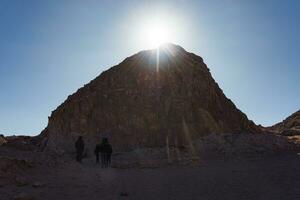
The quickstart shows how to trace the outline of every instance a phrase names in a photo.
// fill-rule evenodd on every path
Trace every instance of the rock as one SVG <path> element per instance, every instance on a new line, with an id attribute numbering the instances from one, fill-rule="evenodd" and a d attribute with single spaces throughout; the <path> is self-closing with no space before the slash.
<path id="1" fill-rule="evenodd" d="M 35 182 L 31 185 L 35 188 L 44 187 L 45 185 L 45 183 L 37 181 Z"/>
<path id="2" fill-rule="evenodd" d="M 120 192 L 120 196 L 125 197 L 126 197 L 130 195 L 126 192 Z"/>
<path id="3" fill-rule="evenodd" d="M 16 185 L 19 186 L 23 186 L 28 185 L 28 180 L 27 182 L 26 178 L 22 177 L 16 177 L 15 180 Z"/>
<path id="4" fill-rule="evenodd" d="M 7 141 L 3 135 L 0 135 L 0 146 L 1 146 L 7 143 Z"/>
<path id="5" fill-rule="evenodd" d="M 115 151 L 129 151 L 139 148 L 154 148 L 166 146 L 167 140 L 169 146 L 189 146 L 191 142 L 205 135 L 212 133 L 221 134 L 231 132 L 260 132 L 259 128 L 227 98 L 212 77 L 209 70 L 201 57 L 186 51 L 180 46 L 170 44 L 160 48 L 159 59 L 157 63 L 157 50 L 142 51 L 126 59 L 118 65 L 109 69 L 73 94 L 50 115 L 48 125 L 39 137 L 47 138 L 42 141 L 47 141 L 45 150 L 57 151 L 64 150 L 68 152 L 74 151 L 74 143 L 78 136 L 82 135 L 86 143 L 92 149 L 102 136 L 108 137 L 113 146 Z M 159 64 L 159 71 L 156 65 Z"/>
<path id="6" fill-rule="evenodd" d="M 20 193 L 12 198 L 15 200 L 33 200 L 36 199 L 32 196 L 26 193 Z"/>

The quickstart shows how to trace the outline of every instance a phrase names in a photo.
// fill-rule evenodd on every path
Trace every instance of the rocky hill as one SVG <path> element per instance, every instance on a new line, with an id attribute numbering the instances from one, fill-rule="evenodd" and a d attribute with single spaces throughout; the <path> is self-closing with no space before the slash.
<path id="1" fill-rule="evenodd" d="M 281 122 L 271 127 L 269 127 L 270 130 L 279 134 L 286 136 L 300 135 L 300 110 L 291 115 Z"/>
<path id="2" fill-rule="evenodd" d="M 173 146 L 185 146 L 197 138 L 213 133 L 220 134 L 227 133 L 258 132 L 259 128 L 227 98 L 212 77 L 210 72 L 201 57 L 186 51 L 180 46 L 169 44 L 154 50 L 142 51 L 126 59 L 118 65 L 111 68 L 103 73 L 73 94 L 50 115 L 48 125 L 41 134 L 46 149 L 57 150 L 73 151 L 75 141 L 78 136 L 82 135 L 89 149 L 93 149 L 95 144 L 99 142 L 101 137 L 108 137 L 116 151 L 129 151 L 135 148 Z"/>

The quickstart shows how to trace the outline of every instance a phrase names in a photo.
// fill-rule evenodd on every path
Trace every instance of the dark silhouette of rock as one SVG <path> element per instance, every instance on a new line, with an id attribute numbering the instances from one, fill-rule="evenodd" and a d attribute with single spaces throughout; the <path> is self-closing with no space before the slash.
<path id="1" fill-rule="evenodd" d="M 273 126 L 267 128 L 267 129 L 284 136 L 291 136 L 300 135 L 300 110 L 291 115 L 281 122 L 276 124 Z"/>
<path id="2" fill-rule="evenodd" d="M 259 132 L 259 128 L 227 98 L 212 77 L 210 72 L 200 56 L 185 51 L 182 47 L 172 44 L 168 44 L 154 50 L 142 51 L 126 59 L 118 65 L 109 69 L 73 94 L 52 113 L 47 126 L 40 136 L 46 144 L 44 149 L 53 150 L 73 151 L 73 145 L 79 134 L 85 138 L 86 146 L 93 148 L 101 137 L 108 137 L 116 151 L 129 151 L 136 148 L 169 146 L 186 146 L 196 138 L 213 133 L 219 134 L 237 132 Z"/>

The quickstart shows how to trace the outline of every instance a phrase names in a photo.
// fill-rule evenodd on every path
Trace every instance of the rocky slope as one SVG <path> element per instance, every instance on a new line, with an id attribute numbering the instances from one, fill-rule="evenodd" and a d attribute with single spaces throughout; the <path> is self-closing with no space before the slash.
<path id="1" fill-rule="evenodd" d="M 90 151 L 94 148 L 95 144 L 104 136 L 109 138 L 116 151 L 128 151 L 139 148 L 171 146 L 186 146 L 194 140 L 209 133 L 258 132 L 259 128 L 251 121 L 249 121 L 246 115 L 236 108 L 232 101 L 226 97 L 212 77 L 209 70 L 201 57 L 186 51 L 180 46 L 169 44 L 154 50 L 142 51 L 126 59 L 118 65 L 109 69 L 73 94 L 51 114 L 48 125 L 40 136 L 46 149 L 53 150 L 73 151 L 75 139 L 82 134 Z"/>
<path id="2" fill-rule="evenodd" d="M 269 127 L 269 130 L 280 134 L 286 136 L 300 135 L 300 110 L 294 113 L 290 116 L 281 122 L 271 127 Z"/>

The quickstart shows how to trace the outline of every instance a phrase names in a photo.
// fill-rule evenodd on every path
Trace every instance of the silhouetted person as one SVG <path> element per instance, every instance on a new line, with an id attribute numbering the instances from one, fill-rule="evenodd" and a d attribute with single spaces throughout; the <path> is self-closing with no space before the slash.
<path id="1" fill-rule="evenodd" d="M 99 156 L 101 145 L 99 144 L 97 144 L 94 151 L 96 158 L 96 162 L 98 165 L 99 161 Z"/>
<path id="2" fill-rule="evenodd" d="M 102 141 L 102 142 L 99 147 L 99 151 L 101 155 L 101 166 L 105 168 L 110 166 L 111 162 L 111 157 L 112 151 L 113 153 L 112 147 L 109 143 L 107 138 L 103 138 Z"/>
<path id="3" fill-rule="evenodd" d="M 76 152 L 77 156 L 76 154 L 76 159 L 78 162 L 82 162 L 81 161 L 83 157 L 84 147 L 85 147 L 84 142 L 82 138 L 82 136 L 79 136 L 75 144 Z"/>
<path id="4" fill-rule="evenodd" d="M 106 166 L 109 167 L 110 167 L 111 163 L 111 159 L 112 151 L 113 153 L 112 147 L 109 143 L 108 140 L 107 142 L 104 148 L 106 148 L 104 150 L 106 154 Z"/>

